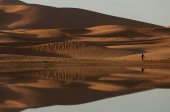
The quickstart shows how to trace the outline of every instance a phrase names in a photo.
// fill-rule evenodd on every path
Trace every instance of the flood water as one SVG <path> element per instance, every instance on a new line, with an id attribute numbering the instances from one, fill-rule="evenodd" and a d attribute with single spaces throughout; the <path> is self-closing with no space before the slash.
<path id="1" fill-rule="evenodd" d="M 141 112 L 145 111 L 146 112 L 170 112 L 170 89 L 170 67 L 160 67 L 152 66 L 148 67 L 140 66 L 78 66 L 73 66 L 39 66 L 35 67 L 27 66 L 12 66 L 0 67 L 0 112 L 51 112 L 58 111 L 62 112 L 91 111 L 89 112 L 96 111 L 102 112 L 107 110 L 107 112 L 115 111 L 118 112 L 129 112 L 134 111 Z"/>

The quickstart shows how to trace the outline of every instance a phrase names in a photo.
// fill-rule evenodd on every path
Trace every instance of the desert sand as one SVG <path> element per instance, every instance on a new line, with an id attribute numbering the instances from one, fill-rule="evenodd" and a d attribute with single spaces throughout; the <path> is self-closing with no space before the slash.
<path id="1" fill-rule="evenodd" d="M 124 64 L 128 63 L 131 61 L 142 64 L 141 59 L 141 54 L 144 53 L 145 57 L 145 63 L 150 63 L 151 60 L 156 62 L 170 64 L 168 63 L 170 52 L 170 45 L 169 47 L 170 39 L 170 29 L 160 26 L 152 24 L 107 15 L 99 13 L 81 9 L 67 8 L 58 8 L 38 5 L 32 4 L 27 4 L 18 0 L 0 0 L 0 12 L 1 16 L 0 21 L 0 62 L 60 62 L 73 63 L 78 61 L 82 63 L 90 61 L 102 61 L 120 64 L 115 61 L 125 61 Z"/>
<path id="2" fill-rule="evenodd" d="M 53 29 L 27 29 L 5 30 L 1 30 L 0 33 L 0 62 L 41 62 L 45 61 L 56 62 L 66 61 L 69 62 L 76 60 L 83 61 L 102 61 L 100 60 L 107 61 L 122 61 L 124 60 L 129 61 L 141 61 L 141 54 L 144 53 L 145 57 L 145 61 L 151 61 L 149 60 L 159 61 L 163 60 L 168 62 L 170 53 L 170 45 L 169 47 L 170 41 L 170 29 L 161 27 L 162 28 L 135 28 L 126 26 L 112 25 L 106 25 L 102 26 L 99 26 L 81 29 L 71 29 L 67 28 Z"/>
<path id="3" fill-rule="evenodd" d="M 43 6 L 32 4 L 27 4 L 18 0 L 0 0 L 0 12 L 1 16 L 0 21 L 0 62 L 52 62 L 79 63 L 77 62 L 86 63 L 89 61 L 100 61 L 120 64 L 116 61 L 127 61 L 123 63 L 125 64 L 130 62 L 144 64 L 149 61 L 153 60 L 160 63 L 164 62 L 168 63 L 170 51 L 169 41 L 170 29 L 160 26 L 152 24 L 107 15 L 99 13 L 81 9 L 67 8 L 59 8 Z M 144 53 L 145 57 L 145 63 L 141 63 L 141 54 Z"/>
<path id="4" fill-rule="evenodd" d="M 156 88 L 170 88 L 170 33 L 170 27 L 165 27 L 148 23 L 107 15 L 82 9 L 70 8 L 59 8 L 25 3 L 19 0 L 0 0 L 0 92 L 4 95 L 0 95 L 0 112 L 18 112 L 25 109 L 56 105 L 73 105 L 82 104 L 108 98 L 144 91 Z M 141 60 L 142 52 L 145 56 L 144 60 Z"/>

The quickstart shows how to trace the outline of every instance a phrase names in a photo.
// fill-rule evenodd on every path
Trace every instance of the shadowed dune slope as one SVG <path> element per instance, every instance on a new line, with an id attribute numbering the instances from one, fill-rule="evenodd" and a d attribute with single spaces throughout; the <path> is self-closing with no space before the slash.
<path id="1" fill-rule="evenodd" d="M 72 57 L 77 58 L 88 59 L 92 59 L 108 57 L 116 57 L 128 55 L 133 54 L 135 54 L 135 52 L 119 50 L 107 49 L 109 48 L 104 47 L 99 44 L 91 42 L 58 42 L 54 43 L 51 43 L 39 45 L 32 46 L 26 47 L 31 49 L 39 51 L 43 51 L 55 53 Z"/>
<path id="2" fill-rule="evenodd" d="M 5 12 L 2 10 L 1 9 L 1 4 L 0 6 L 0 29 L 8 29 L 8 27 L 10 24 L 20 20 L 20 18 L 23 16 L 18 14 L 13 13 L 9 13 Z"/>
<path id="3" fill-rule="evenodd" d="M 65 57 L 65 56 L 57 54 L 58 53 L 53 53 L 42 51 L 36 51 L 32 49 L 22 48 L 8 47 L 0 47 L 0 54 L 4 54 L 17 55 L 24 55 L 25 57 L 32 56 L 38 56 L 53 57 Z"/>
<path id="4" fill-rule="evenodd" d="M 27 4 L 19 0 L 0 0 L 0 4 L 3 5 L 24 5 Z"/>
<path id="5" fill-rule="evenodd" d="M 1 33 L 0 34 L 0 43 L 5 43 L 3 44 L 10 42 L 16 42 L 21 41 L 13 38 L 10 38 L 9 35 Z"/>
<path id="6" fill-rule="evenodd" d="M 0 42 L 3 43 L 3 41 L 6 42 L 10 41 L 9 42 L 13 41 L 12 42 L 16 40 L 19 41 L 35 41 L 33 42 L 40 41 L 53 41 L 57 42 L 60 41 L 64 41 L 76 38 L 77 37 L 70 34 L 60 31 L 62 30 L 56 29 L 42 29 L 40 30 L 11 30 L 7 31 L 9 30 L 4 30 L 0 32 L 0 36 L 3 36 L 0 38 Z M 18 47 L 20 44 L 21 43 L 18 43 Z M 6 40 L 3 39 L 6 38 Z"/>
<path id="7" fill-rule="evenodd" d="M 3 16 L 3 18 L 1 21 L 2 25 L 0 25 L 0 29 L 45 29 L 64 28 L 84 28 L 96 26 L 105 25 L 120 25 L 134 27 L 144 28 L 157 27 L 162 27 L 160 26 L 151 24 L 137 21 L 118 17 L 103 14 L 86 10 L 82 9 L 70 8 L 58 8 L 45 6 L 37 5 L 26 4 L 22 5 L 15 5 L 17 4 L 22 4 L 22 2 L 18 3 L 18 0 L 8 0 L 10 1 L 5 4 L 9 4 L 7 5 L 0 5 L 0 11 L 11 17 L 7 19 L 6 18 L 8 17 Z M 4 0 L 0 2 L 2 2 L 0 4 L 4 4 Z M 17 19 L 12 19 L 15 18 Z"/>

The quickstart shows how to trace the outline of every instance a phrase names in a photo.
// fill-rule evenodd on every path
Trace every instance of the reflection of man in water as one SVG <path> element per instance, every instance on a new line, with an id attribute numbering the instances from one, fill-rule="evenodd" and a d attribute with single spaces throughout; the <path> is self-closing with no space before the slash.
<path id="1" fill-rule="evenodd" d="M 142 57 L 141 55 L 143 61 L 145 57 L 142 53 Z"/>
<path id="2" fill-rule="evenodd" d="M 142 72 L 144 72 L 144 68 L 142 68 Z"/>

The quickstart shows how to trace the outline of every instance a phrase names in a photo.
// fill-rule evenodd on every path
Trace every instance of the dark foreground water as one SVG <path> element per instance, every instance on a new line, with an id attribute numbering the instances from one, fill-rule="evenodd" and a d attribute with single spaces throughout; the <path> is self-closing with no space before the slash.
<path id="1" fill-rule="evenodd" d="M 14 66 L 10 67 L 8 66 L 4 67 L 0 67 L 0 112 L 57 112 L 55 111 L 64 112 L 105 112 L 103 111 L 112 112 L 162 112 L 170 112 L 170 67 L 158 67 L 154 66 L 150 67 L 138 66 L 70 66 L 57 66 L 53 67 L 45 66 L 34 67 Z"/>

